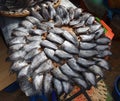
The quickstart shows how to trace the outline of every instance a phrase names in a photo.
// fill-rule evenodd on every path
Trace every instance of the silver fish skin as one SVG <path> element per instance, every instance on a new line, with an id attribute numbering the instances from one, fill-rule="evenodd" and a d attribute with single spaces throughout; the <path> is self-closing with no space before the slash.
<path id="1" fill-rule="evenodd" d="M 73 79 L 77 85 L 81 87 L 81 86 L 85 88 L 87 88 L 87 84 L 83 78 L 73 78 Z"/>
<path id="2" fill-rule="evenodd" d="M 69 76 L 70 77 L 79 77 L 79 75 L 75 72 L 66 64 L 62 65 L 60 68 L 61 70 L 64 74 Z"/>
<path id="3" fill-rule="evenodd" d="M 32 16 L 28 16 L 25 18 L 33 24 L 37 24 L 41 22 L 36 18 Z"/>
<path id="4" fill-rule="evenodd" d="M 50 19 L 53 19 L 56 14 L 56 12 L 54 8 L 51 3 L 48 3 L 48 10 L 50 15 Z"/>
<path id="5" fill-rule="evenodd" d="M 12 61 L 19 59 L 23 59 L 26 54 L 26 52 L 21 50 L 19 50 L 15 52 L 10 55 L 9 57 L 11 61 L 14 60 Z"/>
<path id="6" fill-rule="evenodd" d="M 48 31 L 46 31 L 39 29 L 30 29 L 29 32 L 30 34 L 35 35 L 40 35 L 40 36 L 47 32 Z"/>
<path id="7" fill-rule="evenodd" d="M 72 58 L 68 60 L 67 63 L 70 67 L 72 69 L 78 72 L 78 71 L 81 72 L 85 72 L 86 70 L 79 65 L 77 63 L 75 59 L 73 58 Z"/>
<path id="8" fill-rule="evenodd" d="M 66 94 L 70 93 L 72 91 L 73 87 L 69 82 L 62 81 L 63 89 Z"/>
<path id="9" fill-rule="evenodd" d="M 18 27 L 12 30 L 14 31 L 18 31 L 26 33 L 28 33 L 28 29 L 27 29 L 23 27 Z"/>
<path id="10" fill-rule="evenodd" d="M 93 24 L 94 20 L 95 22 L 95 17 L 93 16 L 91 16 L 87 19 L 86 24 L 90 25 Z"/>
<path id="11" fill-rule="evenodd" d="M 101 51 L 111 48 L 110 47 L 109 45 L 97 45 L 95 48 L 96 50 Z"/>
<path id="12" fill-rule="evenodd" d="M 79 52 L 79 56 L 85 58 L 93 57 L 97 55 L 99 53 L 95 50 L 80 50 Z"/>
<path id="13" fill-rule="evenodd" d="M 35 69 L 36 68 L 45 61 L 47 60 L 47 58 L 44 52 L 42 52 L 40 53 L 34 57 L 30 67 L 31 69 Z"/>
<path id="14" fill-rule="evenodd" d="M 82 13 L 82 9 L 81 8 L 77 8 L 75 9 L 74 10 L 74 19 L 78 19 Z"/>
<path id="15" fill-rule="evenodd" d="M 105 45 L 110 43 L 111 41 L 109 38 L 105 37 L 101 38 L 100 38 L 96 40 L 97 45 L 98 44 Z"/>
<path id="16" fill-rule="evenodd" d="M 23 50 L 27 52 L 28 52 L 33 49 L 36 48 L 41 48 L 40 43 L 39 41 L 34 41 L 29 43 L 25 45 L 24 44 Z"/>
<path id="17" fill-rule="evenodd" d="M 74 9 L 75 8 L 71 7 L 68 9 L 70 20 L 74 19 L 74 15 L 75 11 L 74 13 Z"/>
<path id="18" fill-rule="evenodd" d="M 19 60 L 15 61 L 12 65 L 10 69 L 11 71 L 16 72 L 20 71 L 21 69 L 28 65 L 28 63 L 26 61 L 22 60 Z"/>
<path id="19" fill-rule="evenodd" d="M 89 42 L 87 41 L 92 41 L 94 39 L 95 35 L 96 34 L 89 34 L 87 35 L 80 35 L 80 36 L 82 40 L 82 41 Z"/>
<path id="20" fill-rule="evenodd" d="M 56 50 L 55 53 L 55 55 L 59 57 L 60 58 L 64 59 L 68 59 L 74 57 L 72 55 L 62 50 Z"/>
<path id="21" fill-rule="evenodd" d="M 44 19 L 45 20 L 47 21 L 50 20 L 50 15 L 48 11 L 48 9 L 47 9 L 43 6 L 42 5 L 40 12 Z"/>
<path id="22" fill-rule="evenodd" d="M 89 31 L 92 33 L 98 30 L 101 26 L 100 24 L 95 24 L 97 25 L 91 25 Z"/>
<path id="23" fill-rule="evenodd" d="M 97 45 L 96 43 L 92 43 L 84 42 L 80 42 L 80 49 L 84 49 L 83 50 L 85 49 L 86 50 L 95 48 Z"/>
<path id="24" fill-rule="evenodd" d="M 20 49 L 25 45 L 23 44 L 16 44 L 9 47 L 9 49 L 13 51 L 18 51 Z"/>
<path id="25" fill-rule="evenodd" d="M 51 28 L 47 25 L 42 23 L 40 23 L 36 26 L 40 29 L 46 31 L 50 29 Z"/>
<path id="26" fill-rule="evenodd" d="M 59 67 L 56 68 L 51 71 L 53 75 L 53 76 L 60 80 L 68 81 L 70 79 L 65 75 L 63 74 Z"/>
<path id="27" fill-rule="evenodd" d="M 95 64 L 95 61 L 93 61 L 82 58 L 79 57 L 77 60 L 77 63 L 83 66 L 88 68 L 90 66 Z"/>
<path id="28" fill-rule="evenodd" d="M 38 74 L 46 72 L 51 70 L 52 69 L 53 69 L 52 61 L 50 60 L 48 60 L 46 61 L 39 66 L 34 72 L 36 74 Z"/>
<path id="29" fill-rule="evenodd" d="M 96 39 L 100 38 L 104 33 L 104 28 L 101 28 L 94 33 L 96 34 L 95 39 Z"/>
<path id="30" fill-rule="evenodd" d="M 86 13 L 86 12 L 82 14 L 82 19 L 80 19 L 85 21 L 92 15 L 90 13 Z"/>
<path id="31" fill-rule="evenodd" d="M 21 26 L 26 28 L 29 29 L 33 28 L 34 26 L 30 21 L 26 20 L 22 21 L 20 24 Z"/>
<path id="32" fill-rule="evenodd" d="M 18 74 L 17 78 L 19 79 L 26 76 L 27 77 L 30 65 L 28 65 L 26 66 L 20 70 L 20 72 Z"/>
<path id="33" fill-rule="evenodd" d="M 110 67 L 107 61 L 103 59 L 101 59 L 99 58 L 94 60 L 98 61 L 97 65 L 103 68 L 104 69 L 109 70 L 110 68 Z"/>
<path id="34" fill-rule="evenodd" d="M 40 21 L 40 22 L 44 20 L 42 16 L 37 12 L 36 12 L 34 8 L 31 8 L 31 15 L 32 15 Z"/>
<path id="35" fill-rule="evenodd" d="M 89 72 L 84 72 L 83 74 L 86 80 L 92 84 L 92 85 L 96 85 L 96 83 L 95 79 L 96 79 L 94 74 Z"/>
<path id="36" fill-rule="evenodd" d="M 49 30 L 49 32 L 50 32 L 60 35 L 64 32 L 64 30 L 60 28 L 55 27 L 55 28 Z"/>
<path id="37" fill-rule="evenodd" d="M 28 31 L 27 33 L 22 31 L 14 31 L 13 30 L 12 35 L 19 37 L 29 36 L 27 35 L 29 35 Z"/>
<path id="38" fill-rule="evenodd" d="M 40 50 L 39 50 L 35 48 L 36 49 L 33 49 L 26 54 L 24 58 L 26 60 L 33 58 L 35 56 L 40 53 Z"/>
<path id="39" fill-rule="evenodd" d="M 52 75 L 47 73 L 44 78 L 43 89 L 44 87 L 44 92 L 47 96 L 48 95 L 52 92 L 52 82 L 53 76 Z"/>
<path id="40" fill-rule="evenodd" d="M 51 32 L 47 35 L 47 39 L 56 43 L 61 44 L 62 44 L 64 40 L 59 36 Z"/>
<path id="41" fill-rule="evenodd" d="M 96 56 L 99 58 L 103 58 L 107 56 L 111 56 L 113 54 L 109 51 L 111 50 L 103 50 L 105 51 L 101 51 L 97 52 L 100 53 Z"/>
<path id="42" fill-rule="evenodd" d="M 69 25 L 72 26 L 73 26 L 77 25 L 80 21 L 82 19 L 76 19 L 78 20 L 75 19 L 71 21 L 70 21 Z"/>
<path id="43" fill-rule="evenodd" d="M 71 43 L 67 41 L 63 41 L 65 42 L 62 44 L 62 49 L 70 53 L 77 54 L 78 54 L 78 49 Z"/>
<path id="44" fill-rule="evenodd" d="M 75 28 L 83 27 L 85 23 L 84 19 L 83 21 L 81 21 L 77 24 L 72 27 Z"/>
<path id="45" fill-rule="evenodd" d="M 53 49 L 45 48 L 44 47 L 44 51 L 47 56 L 48 57 L 56 62 L 59 62 L 60 64 L 60 60 L 57 56 L 53 55 L 56 53 L 55 52 Z"/>
<path id="46" fill-rule="evenodd" d="M 40 46 L 43 46 L 47 48 L 50 48 L 55 50 L 58 49 L 57 45 L 47 40 L 43 40 L 40 44 L 42 45 Z"/>
<path id="47" fill-rule="evenodd" d="M 37 35 L 35 36 L 29 36 L 25 37 L 28 39 L 26 40 L 33 41 L 37 41 L 41 42 L 42 41 L 42 37 Z"/>
<path id="48" fill-rule="evenodd" d="M 26 42 L 25 38 L 23 37 L 14 37 L 16 38 L 12 38 L 9 42 L 9 45 L 21 44 L 25 44 Z"/>
<path id="49" fill-rule="evenodd" d="M 89 29 L 89 27 L 87 26 L 85 27 L 81 27 L 76 29 L 76 33 L 80 34 L 81 33 L 86 33 Z"/>
<path id="50" fill-rule="evenodd" d="M 44 22 L 43 24 L 47 26 L 49 27 L 47 28 L 54 28 L 55 26 L 56 25 L 52 22 Z"/>
<path id="51" fill-rule="evenodd" d="M 57 15 L 54 17 L 55 23 L 56 28 L 58 25 L 58 27 L 62 26 L 62 18 L 61 20 L 60 16 Z"/>
<path id="52" fill-rule="evenodd" d="M 96 65 L 93 65 L 89 67 L 89 71 L 90 70 L 97 75 L 100 75 L 102 78 L 104 76 L 102 71 L 100 67 Z"/>
<path id="53" fill-rule="evenodd" d="M 71 33 L 67 32 L 69 31 L 64 31 L 62 34 L 63 37 L 67 39 L 67 40 L 71 42 L 77 46 L 78 46 L 78 44 L 77 37 Z"/>
<path id="54" fill-rule="evenodd" d="M 44 76 L 42 75 L 36 75 L 34 79 L 33 80 L 33 84 L 37 92 L 42 92 L 42 91 L 43 83 L 42 85 L 44 78 Z"/>
<path id="55" fill-rule="evenodd" d="M 58 95 L 61 95 L 63 91 L 63 89 L 61 81 L 55 78 L 53 80 L 54 87 Z"/>

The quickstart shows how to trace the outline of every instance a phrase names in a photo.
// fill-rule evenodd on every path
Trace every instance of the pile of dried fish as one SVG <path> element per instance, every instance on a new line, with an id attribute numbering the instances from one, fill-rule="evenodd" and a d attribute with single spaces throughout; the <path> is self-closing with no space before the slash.
<path id="1" fill-rule="evenodd" d="M 105 36 L 104 29 L 101 24 L 96 21 L 94 16 L 89 13 L 85 12 L 80 8 L 66 8 L 61 5 L 55 8 L 49 3 L 45 6 L 43 5 L 37 13 L 34 9 L 31 9 L 31 16 L 28 16 L 20 23 L 18 28 L 15 28 L 12 32 L 12 38 L 9 42 L 9 50 L 11 53 L 9 59 L 14 62 L 11 67 L 11 71 L 17 73 L 17 77 L 21 88 L 24 93 L 28 96 L 36 94 L 39 94 L 43 92 L 48 96 L 49 96 L 53 89 L 56 91 L 59 96 L 63 93 L 68 94 L 72 90 L 74 85 L 77 85 L 86 89 L 90 86 L 96 86 L 96 80 L 97 76 L 103 77 L 103 70 L 109 70 L 109 65 L 105 58 L 107 56 L 111 55 L 109 43 L 110 45 L 111 40 Z M 73 31 L 67 30 L 68 26 Z"/>

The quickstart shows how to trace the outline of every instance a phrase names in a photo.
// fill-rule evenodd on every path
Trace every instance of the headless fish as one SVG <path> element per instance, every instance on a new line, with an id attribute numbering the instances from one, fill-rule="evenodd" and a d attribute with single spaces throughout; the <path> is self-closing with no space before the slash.
<path id="1" fill-rule="evenodd" d="M 47 40 L 43 40 L 40 44 L 45 47 L 53 49 L 56 49 L 54 50 L 58 49 L 57 45 Z"/>
<path id="2" fill-rule="evenodd" d="M 40 35 L 40 36 L 47 32 L 48 31 L 46 31 L 39 29 L 31 29 L 29 32 L 30 34 L 35 35 Z"/>
<path id="3" fill-rule="evenodd" d="M 79 77 L 79 75 L 75 72 L 66 64 L 65 64 L 60 67 L 60 68 L 62 72 L 66 75 L 70 76 L 71 77 Z"/>
<path id="4" fill-rule="evenodd" d="M 97 25 L 91 25 L 89 31 L 92 33 L 98 30 L 101 26 L 100 24 L 95 24 Z"/>
<path id="5" fill-rule="evenodd" d="M 82 40 L 83 41 L 87 41 L 85 42 L 89 41 L 92 41 L 94 39 L 95 35 L 96 34 L 90 34 L 86 35 L 80 35 L 80 36 Z"/>
<path id="6" fill-rule="evenodd" d="M 14 31 L 18 31 L 26 33 L 28 33 L 28 29 L 27 29 L 23 27 L 18 27 L 12 30 Z"/>
<path id="7" fill-rule="evenodd" d="M 34 69 L 36 68 L 45 61 L 47 60 L 47 58 L 44 52 L 42 52 L 40 53 L 34 57 L 32 63 L 31 62 L 31 67 L 29 68 Z"/>
<path id="8" fill-rule="evenodd" d="M 70 93 L 72 91 L 73 87 L 69 82 L 62 81 L 63 89 L 66 94 Z"/>
<path id="9" fill-rule="evenodd" d="M 9 45 L 21 44 L 25 44 L 26 42 L 25 38 L 23 37 L 14 37 L 16 38 L 12 38 L 9 42 Z"/>
<path id="10" fill-rule="evenodd" d="M 49 32 L 51 32 L 59 35 L 63 33 L 65 31 L 63 29 L 55 27 L 55 28 L 49 30 Z"/>
<path id="11" fill-rule="evenodd" d="M 81 8 L 78 8 L 74 9 L 74 18 L 77 19 L 79 18 L 82 13 L 82 9 Z"/>
<path id="12" fill-rule="evenodd" d="M 20 37 L 24 36 L 22 37 L 27 36 L 29 35 L 28 31 L 27 33 L 22 31 L 14 31 L 13 30 L 12 35 L 19 37 Z"/>
<path id="13" fill-rule="evenodd" d="M 87 88 L 87 84 L 83 78 L 81 77 L 77 78 L 73 78 L 73 79 L 77 85 L 81 87 L 81 86 L 85 88 Z"/>
<path id="14" fill-rule="evenodd" d="M 56 43 L 61 44 L 62 44 L 64 40 L 59 36 L 51 32 L 47 35 L 47 39 Z"/>
<path id="15" fill-rule="evenodd" d="M 9 56 L 10 60 L 15 60 L 24 58 L 24 57 L 26 54 L 26 52 L 21 50 L 19 50 L 13 53 Z"/>
<path id="16" fill-rule="evenodd" d="M 97 65 L 107 70 L 109 70 L 110 67 L 107 61 L 103 59 L 98 59 L 100 58 L 96 59 L 94 59 L 98 62 Z"/>
<path id="17" fill-rule="evenodd" d="M 52 28 L 49 27 L 49 26 L 43 23 L 40 23 L 36 26 L 40 29 L 46 31 Z"/>
<path id="18" fill-rule="evenodd" d="M 41 75 L 36 75 L 34 79 L 33 80 L 33 84 L 36 90 L 36 91 L 41 92 L 42 90 L 43 83 L 42 85 L 43 81 L 43 77 L 45 76 Z"/>
<path id="19" fill-rule="evenodd" d="M 55 26 L 59 26 L 58 27 L 62 25 L 62 20 L 59 15 L 56 15 L 54 18 L 55 22 Z"/>
<path id="20" fill-rule="evenodd" d="M 26 40 L 33 41 L 37 41 L 41 42 L 42 41 L 42 37 L 37 35 L 35 36 L 31 36 L 25 37 L 28 39 Z"/>
<path id="21" fill-rule="evenodd" d="M 54 76 L 55 77 L 60 80 L 63 80 L 68 81 L 70 79 L 68 77 L 61 72 L 60 68 L 56 67 L 58 68 L 56 68 L 51 71 Z"/>
<path id="22" fill-rule="evenodd" d="M 80 42 L 80 49 L 86 49 L 84 50 L 91 49 L 92 49 L 98 45 L 95 43 L 82 42 Z"/>
<path id="23" fill-rule="evenodd" d="M 74 19 L 74 15 L 75 11 L 74 13 L 74 9 L 75 8 L 71 7 L 68 9 L 70 20 Z"/>
<path id="24" fill-rule="evenodd" d="M 61 95 L 63 91 L 63 89 L 61 81 L 55 78 L 53 80 L 54 87 L 58 95 Z"/>
<path id="25" fill-rule="evenodd" d="M 62 48 L 66 51 L 70 53 L 77 54 L 78 54 L 78 49 L 71 43 L 67 41 L 64 41 L 63 45 L 62 43 Z"/>
<path id="26" fill-rule="evenodd" d="M 86 24 L 90 25 L 93 24 L 94 20 L 95 22 L 95 17 L 93 16 L 91 16 L 87 19 Z"/>
<path id="27" fill-rule="evenodd" d="M 96 56 L 99 58 L 103 58 L 107 56 L 111 56 L 113 54 L 109 51 L 111 50 L 105 50 L 103 51 L 99 51 L 99 54 Z"/>
<path id="28" fill-rule="evenodd" d="M 104 28 L 101 28 L 94 33 L 96 34 L 95 39 L 96 39 L 100 38 L 104 33 Z"/>
<path id="29" fill-rule="evenodd" d="M 26 54 L 24 58 L 26 60 L 30 59 L 37 55 L 37 54 L 41 52 L 39 50 L 35 48 L 36 49 L 33 49 Z"/>
<path id="30" fill-rule="evenodd" d="M 99 76 L 103 77 L 103 73 L 100 67 L 96 65 L 93 65 L 89 67 L 89 71 L 90 70 L 97 75 L 101 75 Z"/>
<path id="31" fill-rule="evenodd" d="M 82 17 L 81 21 L 82 20 L 86 21 L 91 15 L 90 13 L 83 13 Z"/>
<path id="32" fill-rule="evenodd" d="M 50 60 L 48 60 L 46 61 L 39 66 L 34 72 L 36 74 L 45 73 L 43 72 L 50 71 L 52 69 L 53 69 L 52 61 Z"/>
<path id="33" fill-rule="evenodd" d="M 25 61 L 23 60 L 19 60 L 17 61 L 16 61 L 12 64 L 11 69 L 11 71 L 17 72 L 21 70 L 23 68 L 29 64 Z"/>
<path id="34" fill-rule="evenodd" d="M 110 43 L 111 41 L 109 38 L 105 37 L 104 38 L 100 38 L 96 40 L 97 45 L 98 44 L 100 44 L 103 45 L 101 44 L 105 45 Z"/>
<path id="35" fill-rule="evenodd" d="M 81 21 L 77 24 L 72 27 L 75 28 L 83 27 L 85 23 L 85 21 L 83 20 Z"/>
<path id="36" fill-rule="evenodd" d="M 86 33 L 89 29 L 89 27 L 85 26 L 87 27 L 81 27 L 76 29 L 76 31 L 78 34 L 82 33 Z"/>
<path id="37" fill-rule="evenodd" d="M 33 24 L 37 24 L 41 22 L 36 18 L 32 16 L 28 16 L 25 18 Z"/>
<path id="38" fill-rule="evenodd" d="M 43 89 L 44 87 L 44 92 L 47 96 L 48 95 L 53 91 L 52 90 L 52 82 L 53 76 L 52 75 L 47 73 L 44 78 Z M 49 93 L 49 94 L 48 94 L 48 93 Z"/>
<path id="39" fill-rule="evenodd" d="M 75 19 L 71 21 L 70 21 L 69 25 L 72 26 L 73 26 L 77 25 L 80 21 L 82 19 L 76 19 L 78 20 Z"/>
<path id="40" fill-rule="evenodd" d="M 66 59 L 74 57 L 70 54 L 62 50 L 56 50 L 55 53 L 55 55 L 63 59 Z"/>
<path id="41" fill-rule="evenodd" d="M 108 49 L 109 49 L 110 46 L 106 45 L 97 45 L 95 48 L 96 50 L 101 51 Z"/>
<path id="42" fill-rule="evenodd" d="M 96 83 L 95 79 L 96 79 L 94 74 L 89 72 L 84 72 L 83 74 L 86 80 L 92 84 L 93 85 L 97 84 Z"/>
<path id="43" fill-rule="evenodd" d="M 77 61 L 73 58 L 72 58 L 68 60 L 67 63 L 70 67 L 72 69 L 76 71 L 82 72 L 87 71 L 75 62 Z"/>
<path id="44" fill-rule="evenodd" d="M 44 51 L 47 56 L 48 57 L 56 62 L 60 62 L 60 60 L 57 56 L 53 55 L 55 54 L 55 51 L 51 49 L 47 48 L 45 48 Z"/>
<path id="45" fill-rule="evenodd" d="M 28 52 L 33 49 L 36 48 L 40 48 L 41 46 L 40 47 L 40 42 L 38 41 L 32 41 L 34 42 L 30 42 L 29 44 L 24 45 L 23 50 L 27 51 Z"/>
<path id="46" fill-rule="evenodd" d="M 97 55 L 99 53 L 95 50 L 80 50 L 79 52 L 79 56 L 85 58 L 87 58 L 92 57 Z"/>
<path id="47" fill-rule="evenodd" d="M 42 23 L 44 24 L 50 28 L 54 28 L 54 23 L 52 22 L 46 22 Z"/>
<path id="48" fill-rule="evenodd" d="M 19 79 L 26 76 L 27 77 L 30 65 L 28 65 L 26 66 L 20 70 L 20 73 L 19 71 L 17 78 L 18 76 L 18 80 Z"/>
<path id="49" fill-rule="evenodd" d="M 23 44 L 16 44 L 9 47 L 9 49 L 13 51 L 18 51 L 20 49 L 25 45 Z"/>
<path id="50" fill-rule="evenodd" d="M 21 22 L 20 25 L 28 29 L 30 29 L 34 27 L 34 26 L 30 21 L 26 20 L 25 20 Z"/>
<path id="51" fill-rule="evenodd" d="M 77 61 L 77 63 L 85 67 L 88 67 L 95 64 L 95 61 L 88 60 L 83 58 L 78 58 Z"/>

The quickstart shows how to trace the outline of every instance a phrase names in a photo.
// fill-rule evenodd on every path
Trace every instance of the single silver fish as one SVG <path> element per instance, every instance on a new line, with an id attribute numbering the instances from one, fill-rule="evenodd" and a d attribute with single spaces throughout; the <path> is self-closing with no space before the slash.
<path id="1" fill-rule="evenodd" d="M 96 34 L 88 34 L 84 35 L 80 35 L 80 36 L 82 40 L 82 41 L 86 41 L 87 42 L 88 41 L 92 41 L 94 39 L 95 35 Z"/>
<path id="2" fill-rule="evenodd" d="M 31 22 L 27 20 L 23 20 L 20 24 L 21 26 L 26 28 L 29 29 L 33 28 L 34 26 Z"/>
<path id="3" fill-rule="evenodd" d="M 79 56 L 85 58 L 93 57 L 97 55 L 99 53 L 95 50 L 80 50 L 79 52 Z"/>
<path id="4" fill-rule="evenodd" d="M 78 54 L 78 49 L 71 43 L 67 41 L 63 41 L 65 42 L 62 44 L 62 49 L 63 49 L 69 53 Z"/>
<path id="5" fill-rule="evenodd" d="M 55 78 L 53 80 L 54 87 L 58 95 L 61 95 L 63 93 L 63 89 L 61 81 Z"/>
<path id="6" fill-rule="evenodd" d="M 95 48 L 97 45 L 96 43 L 92 43 L 84 42 L 80 42 L 80 49 L 84 49 L 83 50 L 85 49 L 86 50 Z"/>
<path id="7" fill-rule="evenodd" d="M 85 21 L 83 20 L 81 21 L 77 24 L 72 27 L 75 28 L 83 27 L 85 23 Z"/>
<path id="8" fill-rule="evenodd" d="M 105 37 L 101 38 L 100 38 L 96 40 L 97 45 L 98 44 L 102 44 L 105 45 L 110 43 L 111 41 L 109 38 Z"/>
<path id="9" fill-rule="evenodd" d="M 79 65 L 77 63 L 75 59 L 73 58 L 72 58 L 68 60 L 67 63 L 70 67 L 72 69 L 78 72 L 78 71 L 81 72 L 85 72 L 86 70 Z"/>
<path id="10" fill-rule="evenodd" d="M 79 77 L 79 75 L 75 72 L 65 63 L 65 64 L 60 67 L 61 70 L 64 74 L 69 76 L 70 77 Z"/>
<path id="11" fill-rule="evenodd" d="M 62 26 L 62 20 L 60 16 L 58 15 L 57 14 L 54 18 L 55 26 L 57 27 L 58 25 L 58 27 Z"/>
<path id="12" fill-rule="evenodd" d="M 59 36 L 51 32 L 47 35 L 47 39 L 56 43 L 61 44 L 62 44 L 64 40 Z"/>
<path id="13" fill-rule="evenodd" d="M 36 74 L 38 74 L 50 71 L 52 69 L 53 69 L 54 66 L 53 65 L 51 60 L 46 60 L 48 61 L 43 61 L 45 62 L 41 64 L 34 72 Z"/>
<path id="14" fill-rule="evenodd" d="M 81 20 L 87 21 L 87 19 L 92 15 L 89 13 L 84 12 L 86 13 L 82 13 L 82 19 Z"/>
<path id="15" fill-rule="evenodd" d="M 36 18 L 32 16 L 27 16 L 26 19 L 27 20 L 31 22 L 33 24 L 37 24 L 41 22 Z"/>
<path id="16" fill-rule="evenodd" d="M 62 73 L 59 67 L 56 68 L 51 71 L 54 77 L 55 77 L 60 80 L 63 80 L 68 81 L 69 79 L 67 76 Z"/>
<path id="17" fill-rule="evenodd" d="M 23 44 L 16 44 L 9 47 L 9 49 L 13 51 L 18 51 L 20 49 L 25 45 Z"/>
<path id="18" fill-rule="evenodd" d="M 90 25 L 90 27 L 89 31 L 92 33 L 98 30 L 101 26 L 100 24 L 96 24 L 94 25 Z"/>
<path id="19" fill-rule="evenodd" d="M 74 19 L 78 19 L 81 15 L 82 13 L 82 9 L 81 8 L 78 8 L 74 9 Z"/>
<path id="20" fill-rule="evenodd" d="M 47 32 L 48 31 L 46 31 L 39 29 L 30 29 L 29 32 L 30 34 L 35 35 L 40 35 L 40 36 Z"/>
<path id="21" fill-rule="evenodd" d="M 37 41 L 41 42 L 42 41 L 42 37 L 37 35 L 35 36 L 29 36 L 25 37 L 28 39 L 26 40 L 33 41 Z"/>
<path id="22" fill-rule="evenodd" d="M 104 28 L 101 28 L 99 29 L 95 32 L 96 36 L 95 34 L 95 39 L 97 39 L 101 37 L 104 33 Z"/>
<path id="23" fill-rule="evenodd" d="M 40 44 L 45 47 L 48 48 L 54 49 L 54 50 L 58 49 L 57 45 L 56 44 L 51 42 L 47 40 L 43 40 Z"/>
<path id="24" fill-rule="evenodd" d="M 93 65 L 89 67 L 89 71 L 90 70 L 97 75 L 100 75 L 102 78 L 104 76 L 102 71 L 100 67 L 96 65 Z"/>
<path id="25" fill-rule="evenodd" d="M 110 48 L 110 46 L 108 45 L 98 45 L 94 48 L 99 51 L 103 51 Z"/>
<path id="26" fill-rule="evenodd" d="M 95 22 L 95 17 L 93 16 L 91 16 L 87 19 L 86 24 L 90 25 L 93 24 L 94 20 Z"/>
<path id="27" fill-rule="evenodd" d="M 89 27 L 87 26 L 85 27 L 81 27 L 76 29 L 76 33 L 80 34 L 81 33 L 86 33 L 89 29 Z"/>
<path id="28" fill-rule="evenodd" d="M 38 68 L 39 65 L 43 63 L 43 62 L 47 60 L 47 58 L 44 52 L 42 52 L 40 53 L 34 57 L 30 67 L 32 69 Z"/>
<path id="29" fill-rule="evenodd" d="M 75 8 L 71 7 L 68 9 L 70 20 L 74 19 L 74 15 L 75 11 L 74 13 L 74 9 Z"/>
<path id="30" fill-rule="evenodd" d="M 12 32 L 16 31 L 25 32 L 23 33 L 28 33 L 29 30 L 23 27 L 18 27 L 12 30 L 14 31 Z"/>
<path id="31" fill-rule="evenodd" d="M 24 36 L 22 37 L 27 36 L 30 34 L 28 32 L 18 31 L 14 31 L 13 30 L 12 35 L 19 37 L 20 37 Z"/>
<path id="32" fill-rule="evenodd" d="M 103 58 L 107 56 L 111 56 L 113 54 L 109 51 L 111 50 L 103 50 L 105 51 L 101 51 L 97 52 L 100 53 L 96 56 L 99 58 Z"/>
<path id="33" fill-rule="evenodd" d="M 66 59 L 74 57 L 70 54 L 62 50 L 56 50 L 55 53 L 55 55 L 59 57 L 59 58 Z"/>
<path id="34" fill-rule="evenodd" d="M 95 61 L 93 61 L 82 58 L 79 57 L 77 60 L 77 63 L 83 66 L 88 68 L 90 66 L 95 64 Z"/>
<path id="35" fill-rule="evenodd" d="M 77 25 L 80 21 L 82 19 L 76 19 L 78 20 L 75 19 L 71 21 L 70 21 L 69 25 L 72 26 L 73 26 Z"/>
<path id="36" fill-rule="evenodd" d="M 55 28 L 49 30 L 49 32 L 51 32 L 59 35 L 63 33 L 65 31 L 63 29 L 55 27 Z"/>

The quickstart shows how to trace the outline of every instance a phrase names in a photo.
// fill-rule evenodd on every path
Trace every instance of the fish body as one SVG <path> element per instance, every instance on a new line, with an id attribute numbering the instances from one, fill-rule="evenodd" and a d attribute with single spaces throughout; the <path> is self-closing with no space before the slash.
<path id="1" fill-rule="evenodd" d="M 84 50 L 92 49 L 98 46 L 96 45 L 98 44 L 94 43 L 82 42 L 80 42 L 80 49 L 84 49 L 82 50 L 86 49 Z"/>

